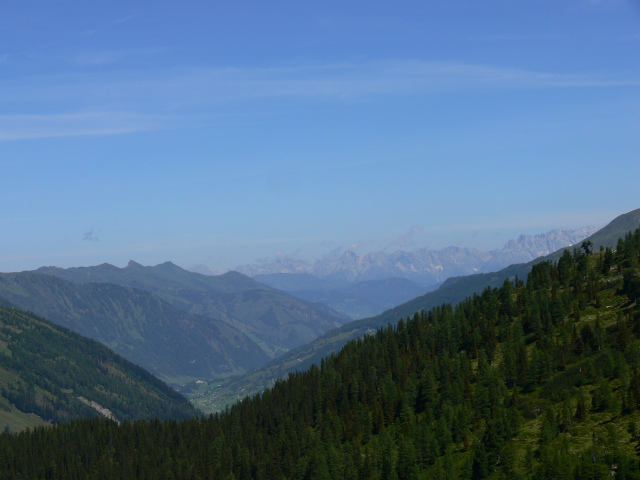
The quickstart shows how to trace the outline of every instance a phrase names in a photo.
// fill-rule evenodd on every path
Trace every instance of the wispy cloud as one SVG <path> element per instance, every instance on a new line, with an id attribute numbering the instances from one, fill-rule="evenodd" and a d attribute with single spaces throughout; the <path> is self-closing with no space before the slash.
<path id="1" fill-rule="evenodd" d="M 464 90 L 518 88 L 550 88 L 639 86 L 638 79 L 617 78 L 604 74 L 584 72 L 547 72 L 519 68 L 457 62 L 437 62 L 418 60 L 395 60 L 364 63 L 344 63 L 304 66 L 261 68 L 187 68 L 166 71 L 135 71 L 77 75 L 63 75 L 48 78 L 39 76 L 30 80 L 22 78 L 20 84 L 13 85 L 4 83 L 0 99 L 21 98 L 74 100 L 86 102 L 116 102 L 133 101 L 137 104 L 153 102 L 166 108 L 180 108 L 203 103 L 248 100 L 257 98 L 312 97 L 336 98 L 388 94 L 408 94 Z"/>
<path id="2" fill-rule="evenodd" d="M 126 16 L 112 21 L 98 27 L 92 29 L 88 29 L 81 32 L 80 31 L 81 35 L 90 36 L 95 34 L 109 29 L 112 27 L 134 20 L 138 15 L 134 14 L 132 15 Z"/>
<path id="3" fill-rule="evenodd" d="M 45 138 L 92 135 L 110 135 L 161 129 L 166 123 L 166 118 L 158 115 L 148 115 L 125 112 L 92 112 L 88 113 L 69 113 L 38 115 L 0 115 L 0 141 L 22 140 L 38 138 Z"/>
<path id="4" fill-rule="evenodd" d="M 114 20 L 115 21 L 111 22 L 111 25 L 116 25 L 129 22 L 130 21 L 136 18 L 137 18 L 138 15 L 137 14 L 133 14 Z"/>
<path id="5" fill-rule="evenodd" d="M 128 60 L 131 62 L 143 63 L 145 58 L 152 57 L 167 51 L 166 49 L 152 48 L 130 48 L 126 49 L 110 49 L 100 50 L 82 51 L 71 54 L 65 53 L 60 55 L 60 60 L 73 66 L 82 67 L 101 67 L 113 65 Z"/>
<path id="6" fill-rule="evenodd" d="M 580 4 L 578 5 L 583 7 L 596 6 L 607 6 L 607 7 L 617 3 L 621 3 L 620 0 L 582 0 Z"/>
<path id="7" fill-rule="evenodd" d="M 536 33 L 502 34 L 498 33 L 496 34 L 472 37 L 472 40 L 485 41 L 495 41 L 499 42 L 504 41 L 509 42 L 538 41 L 557 40 L 562 38 L 566 38 L 567 34 L 547 33 Z"/>
<path id="8" fill-rule="evenodd" d="M 417 60 L 404 60 L 351 64 L 347 63 L 315 66 L 251 69 L 228 68 L 224 69 L 205 69 L 186 72 L 172 78 L 159 81 L 152 87 L 164 90 L 188 87 L 199 93 L 205 93 L 204 98 L 217 101 L 269 97 L 353 97 L 366 95 L 423 93 L 494 88 L 557 88 L 580 87 L 611 87 L 640 85 L 638 80 L 620 79 L 594 73 L 579 73 L 545 72 L 516 68 L 454 62 L 433 62 Z"/>
<path id="9" fill-rule="evenodd" d="M 70 63 L 80 66 L 100 66 L 115 63 L 127 56 L 129 52 L 117 51 L 96 51 L 98 52 L 83 53 L 79 53 L 69 58 Z"/>
<path id="10" fill-rule="evenodd" d="M 179 118 L 211 117 L 221 106 L 258 100 L 306 99 L 328 101 L 341 101 L 345 99 L 369 99 L 377 96 L 427 94 L 447 92 L 523 89 L 584 88 L 607 88 L 639 86 L 640 81 L 595 73 L 545 72 L 518 68 L 456 62 L 437 62 L 417 60 L 397 60 L 363 63 L 344 63 L 304 66 L 261 68 L 218 68 L 182 69 L 170 71 L 133 71 L 31 78 L 0 82 L 0 102 L 18 106 L 25 111 L 42 113 L 0 115 L 0 141 L 33 138 L 78 135 L 107 135 L 163 128 L 168 125 L 180 125 Z M 108 55 L 102 60 L 96 57 L 95 61 L 109 61 Z"/>

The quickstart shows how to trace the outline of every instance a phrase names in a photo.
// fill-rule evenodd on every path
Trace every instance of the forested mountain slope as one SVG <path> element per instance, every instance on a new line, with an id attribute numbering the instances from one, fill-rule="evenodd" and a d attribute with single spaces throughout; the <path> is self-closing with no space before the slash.
<path id="1" fill-rule="evenodd" d="M 637 478 L 640 440 L 640 228 L 612 248 L 592 255 L 589 249 L 565 252 L 557 262 L 546 261 L 534 266 L 525 281 L 505 279 L 499 288 L 490 287 L 454 306 L 447 304 L 423 311 L 365 337 L 349 342 L 342 350 L 303 373 L 294 373 L 259 396 L 245 399 L 226 412 L 206 419 L 177 422 L 137 422 L 119 427 L 108 421 L 82 421 L 14 436 L 0 436 L 0 451 L 6 452 L 0 470 L 2 478 L 125 478 L 354 479 L 501 478 Z"/>
<path id="2" fill-rule="evenodd" d="M 22 309 L 31 311 L 71 330 L 105 344 L 121 355 L 167 381 L 180 383 L 199 378 L 216 378 L 244 372 L 265 362 L 267 357 L 257 345 L 241 332 L 222 321 L 202 316 L 191 315 L 175 308 L 150 293 L 132 288 L 109 284 L 88 283 L 84 284 L 75 284 L 53 276 L 28 272 L 0 274 L 0 296 Z"/>
<path id="3" fill-rule="evenodd" d="M 146 267 L 132 261 L 124 269 L 107 264 L 97 266 L 65 269 L 50 267 L 39 268 L 36 272 L 53 275 L 75 283 L 110 283 L 134 288 L 150 292 L 177 308 L 186 312 L 224 321 L 248 335 L 270 356 L 283 353 L 290 349 L 311 341 L 328 330 L 343 324 L 351 319 L 325 306 L 304 301 L 271 288 L 237 272 L 231 272 L 217 276 L 206 276 L 185 270 L 169 262 L 151 267 Z"/>
<path id="4" fill-rule="evenodd" d="M 292 371 L 306 370 L 312 364 L 318 364 L 323 357 L 338 350 L 349 340 L 369 334 L 390 323 L 395 324 L 400 318 L 447 303 L 455 304 L 472 295 L 481 292 L 488 287 L 495 288 L 500 286 L 505 279 L 525 279 L 534 265 L 545 260 L 558 260 L 565 250 L 560 250 L 547 256 L 525 264 L 512 265 L 497 272 L 450 278 L 439 288 L 391 309 L 377 316 L 354 321 L 336 329 L 329 331 L 309 344 L 303 345 L 241 377 L 232 379 L 215 392 L 216 404 L 223 405 L 229 401 L 235 401 L 239 394 L 250 395 L 261 391 Z M 597 251 L 602 247 L 616 247 L 619 238 L 640 226 L 640 208 L 619 216 L 606 226 L 589 237 L 585 241 L 591 242 L 591 251 Z M 211 402 L 201 394 L 205 389 L 200 387 L 200 394 L 191 397 L 204 409 L 208 409 Z"/>
<path id="5" fill-rule="evenodd" d="M 12 308 L 0 307 L 0 428 L 7 426 L 9 430 L 14 431 L 46 422 L 68 421 L 75 418 L 100 416 L 97 410 L 86 404 L 93 402 L 109 410 L 117 421 L 145 418 L 182 418 L 194 416 L 198 413 L 186 399 L 146 371 L 121 357 L 97 342 L 83 337 L 27 312 Z"/>

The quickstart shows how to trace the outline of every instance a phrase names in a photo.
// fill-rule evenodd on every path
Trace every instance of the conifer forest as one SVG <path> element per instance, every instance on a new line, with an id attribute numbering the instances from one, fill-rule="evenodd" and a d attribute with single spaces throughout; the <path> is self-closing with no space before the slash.
<path id="1" fill-rule="evenodd" d="M 290 375 L 260 395 L 244 399 L 221 414 L 178 420 L 128 420 L 119 425 L 110 420 L 94 418 L 59 421 L 53 426 L 0 435 L 0 478 L 7 479 L 251 479 L 348 480 L 381 479 L 571 479 L 638 478 L 640 455 L 640 228 L 620 239 L 616 247 L 594 251 L 588 241 L 566 252 L 557 262 L 545 261 L 534 266 L 527 278 L 505 278 L 501 288 L 488 288 L 456 305 L 445 304 L 416 314 L 351 343 L 305 372 Z"/>

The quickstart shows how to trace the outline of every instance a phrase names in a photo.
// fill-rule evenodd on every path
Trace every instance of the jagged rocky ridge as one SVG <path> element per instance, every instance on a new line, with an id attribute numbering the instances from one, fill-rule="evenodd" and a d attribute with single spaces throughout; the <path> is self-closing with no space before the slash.
<path id="1" fill-rule="evenodd" d="M 598 227 L 586 227 L 572 230 L 552 230 L 544 234 L 534 235 L 523 235 L 506 243 L 503 248 L 490 251 L 474 248 L 464 248 L 449 246 L 440 250 L 421 249 L 414 252 L 397 251 L 392 253 L 384 252 L 372 252 L 363 254 L 347 251 L 338 256 L 328 256 L 318 260 L 313 264 L 285 256 L 261 264 L 245 265 L 235 268 L 239 272 L 251 276 L 279 273 L 304 273 L 313 275 L 318 277 L 352 282 L 368 280 L 376 280 L 394 277 L 406 278 L 423 285 L 432 285 L 442 282 L 450 277 L 495 271 L 515 263 L 524 263 L 558 250 L 576 244 L 597 231 Z M 202 266 L 197 266 L 198 272 L 204 272 Z"/>

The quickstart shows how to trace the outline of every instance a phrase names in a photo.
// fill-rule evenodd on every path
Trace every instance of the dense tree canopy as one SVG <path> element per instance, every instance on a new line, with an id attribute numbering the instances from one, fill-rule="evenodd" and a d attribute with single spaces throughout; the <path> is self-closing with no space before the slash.
<path id="1" fill-rule="evenodd" d="M 294 374 L 254 398 L 246 398 L 219 416 L 179 421 L 138 421 L 118 426 L 106 420 L 86 419 L 14 435 L 0 435 L 0 475 L 4 478 L 106 478 L 337 479 L 504 478 L 637 478 L 640 437 L 640 316 L 637 300 L 640 229 L 620 240 L 616 250 L 607 249 L 595 254 L 586 248 L 566 252 L 557 263 L 545 262 L 535 265 L 526 282 L 517 278 L 506 279 L 500 288 L 489 288 L 454 306 L 445 304 L 431 310 L 419 312 L 370 336 L 353 341 L 306 372 Z"/>
<path id="2" fill-rule="evenodd" d="M 111 411 L 119 420 L 159 417 L 166 418 L 182 418 L 191 417 L 199 413 L 184 397 L 145 370 L 124 359 L 103 345 L 74 333 L 27 312 L 13 308 L 0 306 L 0 407 L 6 411 L 11 405 L 22 413 L 35 414 L 45 421 L 56 423 L 82 417 L 101 415 L 85 403 L 78 397 L 94 402 Z"/>

